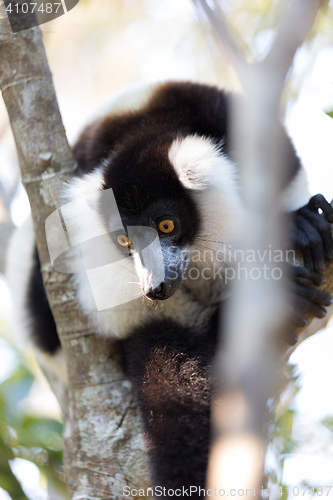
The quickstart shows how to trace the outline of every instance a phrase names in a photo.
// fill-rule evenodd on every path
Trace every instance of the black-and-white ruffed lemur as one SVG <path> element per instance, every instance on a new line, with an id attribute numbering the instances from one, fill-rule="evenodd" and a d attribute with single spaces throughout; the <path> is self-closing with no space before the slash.
<path id="1" fill-rule="evenodd" d="M 114 99 L 104 115 L 100 115 L 84 129 L 73 149 L 79 173 L 64 190 L 63 203 L 72 203 L 73 230 L 80 241 L 90 228 L 103 227 L 113 245 L 134 260 L 133 280 L 140 291 L 130 303 L 97 309 L 87 273 L 75 274 L 78 300 L 83 312 L 89 317 L 96 332 L 120 341 L 123 349 L 125 368 L 134 386 L 141 411 L 149 452 L 153 484 L 173 488 L 204 485 L 210 437 L 210 384 L 209 371 L 214 353 L 217 333 L 217 311 L 226 294 L 222 280 L 214 270 L 214 264 L 221 270 L 221 243 L 232 245 L 239 239 L 235 231 L 235 220 L 241 214 L 242 206 L 235 164 L 231 161 L 228 122 L 230 96 L 226 92 L 212 86 L 183 82 L 168 82 L 160 84 L 130 88 Z M 293 213 L 293 244 L 303 251 L 306 269 L 295 271 L 295 326 L 304 324 L 304 315 L 308 312 L 317 317 L 323 317 L 332 298 L 299 281 L 300 274 L 320 283 L 318 274 L 333 257 L 333 245 L 329 222 L 333 222 L 333 209 L 321 195 L 310 198 L 305 174 L 290 139 L 285 135 L 289 159 L 289 184 L 286 188 L 280 208 Z M 54 367 L 59 376 L 66 377 L 59 340 L 43 287 L 31 219 L 14 234 L 8 253 L 8 275 L 20 330 L 26 333 L 40 354 L 39 359 Z M 129 228 L 138 226 L 152 228 L 158 236 L 165 272 L 157 281 L 132 243 Z M 96 199 L 111 187 L 120 215 L 123 228 L 114 232 L 107 204 L 94 211 L 72 202 L 94 195 Z M 94 287 L 101 288 L 100 297 L 113 291 L 109 284 L 115 281 L 113 262 L 109 270 L 106 266 Z"/>

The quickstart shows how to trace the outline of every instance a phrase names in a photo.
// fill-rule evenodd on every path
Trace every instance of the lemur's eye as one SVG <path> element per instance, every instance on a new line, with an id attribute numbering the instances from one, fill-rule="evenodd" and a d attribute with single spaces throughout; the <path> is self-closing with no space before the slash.
<path id="1" fill-rule="evenodd" d="M 174 231 L 175 225 L 173 220 L 169 219 L 166 219 L 159 222 L 158 227 L 161 232 L 166 233 L 170 233 Z"/>
<path id="2" fill-rule="evenodd" d="M 124 247 L 128 247 L 130 246 L 130 242 L 129 238 L 125 235 L 119 235 L 118 234 L 117 239 L 118 244 Z"/>

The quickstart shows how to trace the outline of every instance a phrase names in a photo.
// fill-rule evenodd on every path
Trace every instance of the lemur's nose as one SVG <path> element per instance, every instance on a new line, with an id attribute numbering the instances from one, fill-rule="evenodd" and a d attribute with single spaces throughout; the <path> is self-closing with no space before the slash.
<path id="1" fill-rule="evenodd" d="M 156 287 L 154 291 L 157 296 L 158 296 L 162 293 L 163 289 L 163 284 L 161 284 L 157 287 Z"/>
<path id="2" fill-rule="evenodd" d="M 166 289 L 165 285 L 166 284 L 162 283 L 155 288 L 151 290 L 147 293 L 146 294 L 147 297 L 153 300 L 162 300 L 166 298 L 167 298 L 165 293 Z"/>

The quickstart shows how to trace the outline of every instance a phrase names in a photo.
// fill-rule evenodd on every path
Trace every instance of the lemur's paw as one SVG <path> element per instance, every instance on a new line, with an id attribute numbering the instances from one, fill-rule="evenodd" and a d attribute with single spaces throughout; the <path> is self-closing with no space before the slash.
<path id="1" fill-rule="evenodd" d="M 310 200 L 309 203 L 295 212 L 295 216 L 293 240 L 294 247 L 302 252 L 305 267 L 314 270 L 318 273 L 322 273 L 325 271 L 327 262 L 333 259 L 333 241 L 330 222 L 333 223 L 333 208 L 321 194 L 313 196 Z M 317 212 L 320 209 L 322 213 Z"/>
<path id="2" fill-rule="evenodd" d="M 305 279 L 313 283 L 315 286 L 319 286 L 326 282 L 327 280 L 325 276 L 321 274 L 319 274 L 315 271 L 306 267 L 298 266 L 291 265 L 291 273 L 294 279 L 294 280 L 298 280 L 301 278 Z"/>
<path id="3" fill-rule="evenodd" d="M 322 318 L 326 316 L 326 307 L 332 305 L 333 301 L 332 296 L 324 292 L 319 291 L 313 287 L 305 284 L 296 282 L 294 285 L 295 300 L 294 298 L 295 309 L 298 315 L 304 319 L 307 316 L 311 316 L 319 318 Z"/>
<path id="4" fill-rule="evenodd" d="M 325 278 L 314 271 L 303 267 L 292 266 L 293 272 L 293 281 L 291 290 L 293 295 L 291 303 L 293 303 L 290 324 L 293 333 L 288 337 L 287 341 L 290 345 L 294 345 L 298 339 L 297 334 L 293 332 L 300 328 L 305 328 L 308 324 L 307 316 L 308 317 L 324 318 L 327 313 L 325 308 L 333 304 L 333 299 L 331 295 L 319 291 L 311 285 L 299 280 L 306 279 L 316 285 L 322 284 L 325 280 Z"/>

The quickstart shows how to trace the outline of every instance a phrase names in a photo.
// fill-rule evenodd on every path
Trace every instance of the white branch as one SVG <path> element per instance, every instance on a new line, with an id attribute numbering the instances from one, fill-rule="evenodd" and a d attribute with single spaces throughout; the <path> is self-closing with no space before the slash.
<path id="1" fill-rule="evenodd" d="M 241 37 L 237 32 L 235 28 L 230 25 L 228 18 L 221 5 L 217 0 L 211 0 L 208 5 L 207 0 L 192 0 L 200 20 L 210 31 L 216 43 L 218 50 L 226 54 L 230 62 L 240 78 L 244 68 L 247 64 L 245 55 L 248 51 Z"/>
<path id="2" fill-rule="evenodd" d="M 237 152 L 237 161 L 241 174 L 244 200 L 246 208 L 241 231 L 243 249 L 263 252 L 269 248 L 274 249 L 283 248 L 284 225 L 278 207 L 288 167 L 284 157 L 285 140 L 279 114 L 279 104 L 287 75 L 298 47 L 304 40 L 312 27 L 318 8 L 323 2 L 319 0 L 290 0 L 278 23 L 276 38 L 264 61 L 247 64 L 239 39 L 228 28 L 227 22 L 217 0 L 211 0 L 209 6 L 206 0 L 193 0 L 200 18 L 208 24 L 220 50 L 222 44 L 240 79 L 244 94 L 243 99 L 235 98 L 231 116 L 232 140 L 232 149 Z M 284 280 L 251 279 L 250 274 L 253 264 L 244 261 L 242 265 L 248 273 L 248 279 L 240 279 L 235 282 L 225 326 L 223 347 L 218 354 L 216 366 L 217 380 L 220 386 L 213 404 L 213 422 L 216 438 L 211 451 L 208 473 L 208 487 L 228 490 L 230 488 L 259 488 L 263 469 L 265 435 L 262 434 L 268 396 L 273 393 L 280 354 L 276 347 L 276 337 L 286 328 L 287 306 Z M 263 262 L 271 271 L 273 263 L 268 260 Z M 236 468 L 237 472 L 231 479 L 230 472 Z"/>

